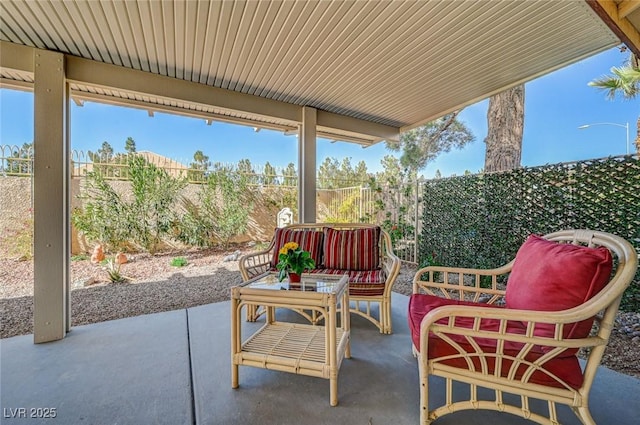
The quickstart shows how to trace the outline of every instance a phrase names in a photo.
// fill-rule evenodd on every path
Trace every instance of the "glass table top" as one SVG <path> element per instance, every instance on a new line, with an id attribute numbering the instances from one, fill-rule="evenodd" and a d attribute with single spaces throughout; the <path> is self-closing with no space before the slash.
<path id="1" fill-rule="evenodd" d="M 325 275 L 303 275 L 300 283 L 291 283 L 285 278 L 281 283 L 278 279 L 277 274 L 270 273 L 244 285 L 246 288 L 272 290 L 277 290 L 298 291 L 309 292 L 332 293 L 337 291 L 341 283 L 342 275 L 329 276 Z"/>

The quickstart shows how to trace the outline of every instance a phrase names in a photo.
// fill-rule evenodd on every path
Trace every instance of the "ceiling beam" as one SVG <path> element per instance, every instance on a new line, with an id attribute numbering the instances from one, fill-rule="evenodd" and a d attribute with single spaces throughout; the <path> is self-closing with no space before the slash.
<path id="1" fill-rule="evenodd" d="M 608 0 L 585 0 L 588 4 L 602 20 L 621 40 L 636 56 L 640 57 L 640 33 L 631 23 L 626 17 L 620 16 L 620 12 L 618 6 L 614 1 Z"/>
<path id="2" fill-rule="evenodd" d="M 33 73 L 34 71 L 34 48 L 4 41 L 0 41 L 0 67 L 26 72 Z"/>
<path id="3" fill-rule="evenodd" d="M 178 79 L 100 62 L 65 54 L 67 80 L 71 83 L 124 91 L 130 93 L 217 108 L 233 112 L 256 116 L 257 121 L 232 117 L 216 114 L 202 113 L 175 107 L 161 106 L 154 103 L 152 110 L 161 111 L 202 118 L 214 118 L 215 120 L 255 126 L 258 122 L 260 127 L 285 131 L 296 127 L 301 120 L 301 106 Z M 369 145 L 382 140 L 398 141 L 400 128 L 319 110 L 317 126 L 335 130 L 340 140 Z M 34 56 L 39 49 L 3 41 L 0 44 L 0 66 L 24 72 L 32 73 L 34 68 Z M 82 100 L 91 100 L 149 110 L 149 103 L 77 91 L 72 91 L 73 97 Z M 273 124 L 265 125 L 260 119 L 268 121 L 275 118 L 280 121 L 285 121 L 284 125 Z M 341 132 L 349 133 L 343 136 Z"/>
<path id="4" fill-rule="evenodd" d="M 383 140 L 398 141 L 399 137 L 400 129 L 394 127 L 354 118 L 321 110 L 317 110 L 317 126 L 331 128 L 358 134 L 366 134 L 372 136 L 378 140 Z"/>
<path id="5" fill-rule="evenodd" d="M 67 76 L 69 81 L 94 86 L 122 90 L 128 92 L 208 106 L 235 112 L 253 115 L 267 120 L 273 118 L 295 124 L 300 122 L 302 108 L 298 105 L 282 102 L 187 81 L 72 56 L 67 56 Z M 385 139 L 397 139 L 399 132 L 398 128 L 319 110 L 318 125 L 352 133 L 366 134 L 380 140 Z"/>
<path id="6" fill-rule="evenodd" d="M 202 111 L 193 110 L 174 106 L 146 102 L 133 99 L 125 99 L 102 94 L 92 93 L 75 90 L 71 90 L 71 95 L 72 99 L 78 99 L 84 101 L 90 101 L 118 106 L 135 108 L 148 111 L 151 105 L 154 112 L 161 112 L 188 117 L 202 119 L 206 120 L 209 126 L 215 121 L 246 125 L 254 127 L 258 124 L 263 128 L 279 131 L 294 130 L 297 126 L 285 126 L 264 122 L 259 122 L 251 120 L 233 117 Z"/>
<path id="7" fill-rule="evenodd" d="M 241 93 L 235 92 L 201 84 L 100 62 L 81 58 L 74 56 L 67 56 L 67 78 L 69 82 L 110 89 L 116 89 L 131 93 L 209 106 L 236 112 L 254 115 L 267 119 L 271 117 L 295 123 L 299 120 L 299 106 Z"/>
<path id="8" fill-rule="evenodd" d="M 625 18 L 634 11 L 640 8 L 640 0 L 624 0 L 618 4 L 618 14 L 620 18 Z"/>
<path id="9" fill-rule="evenodd" d="M 119 90 L 137 94 L 198 104 L 255 116 L 266 120 L 275 119 L 287 122 L 287 126 L 295 127 L 301 120 L 301 106 L 178 79 L 100 62 L 65 54 L 67 80 L 72 83 Z M 367 135 L 376 140 L 397 140 L 399 136 L 399 128 L 319 110 L 317 125 L 354 134 L 346 140 L 358 139 L 357 134 Z M 2 41 L 1 45 L 0 66 L 25 72 L 33 72 L 33 61 L 38 49 Z M 224 121 L 241 121 L 228 116 Z M 74 96 L 87 97 L 75 91 Z M 123 99 L 122 105 L 129 103 L 129 99 Z M 99 98 L 104 101 L 108 96 Z"/>
<path id="10" fill-rule="evenodd" d="M 23 91 L 33 92 L 33 83 L 31 82 L 17 80 L 13 80 L 8 78 L 0 77 L 0 88 L 4 88 Z"/>
<path id="11" fill-rule="evenodd" d="M 173 106 L 146 102 L 133 99 L 126 99 L 107 95 L 76 90 L 72 89 L 70 93 L 71 98 L 77 106 L 83 106 L 85 101 L 90 101 L 99 103 L 145 110 L 152 112 L 161 112 L 193 118 L 204 119 L 207 125 L 212 125 L 216 121 L 262 128 L 277 131 L 282 131 L 286 135 L 298 135 L 298 130 L 297 126 L 280 125 L 272 123 L 257 121 L 201 111 L 194 110 Z M 380 138 L 367 138 L 354 135 L 339 134 L 331 131 L 332 129 L 319 126 L 317 130 L 318 137 L 328 139 L 333 142 L 341 141 L 359 144 L 365 148 L 386 139 Z M 34 83 L 4 78 L 0 78 L 0 87 L 32 92 Z M 152 105 L 153 109 L 148 108 Z"/>

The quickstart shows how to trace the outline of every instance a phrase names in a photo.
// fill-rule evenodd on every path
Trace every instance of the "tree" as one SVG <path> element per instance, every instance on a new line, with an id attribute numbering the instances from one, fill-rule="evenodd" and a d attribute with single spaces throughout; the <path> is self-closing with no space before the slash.
<path id="1" fill-rule="evenodd" d="M 101 146 L 101 147 L 97 152 L 98 157 L 101 162 L 108 162 L 112 159 L 114 151 L 111 145 L 106 141 L 104 141 Z"/>
<path id="2" fill-rule="evenodd" d="M 355 185 L 355 173 L 351 164 L 351 157 L 344 157 L 341 163 L 338 176 L 336 176 L 337 184 L 341 187 L 349 187 Z"/>
<path id="3" fill-rule="evenodd" d="M 128 137 L 125 142 L 125 146 L 124 148 L 127 153 L 131 154 L 136 152 L 136 144 L 134 140 L 132 137 Z"/>
<path id="4" fill-rule="evenodd" d="M 376 173 L 370 180 L 369 185 L 373 192 L 373 216 L 367 213 L 363 220 L 379 223 L 388 232 L 394 245 L 399 240 L 405 238 L 411 239 L 415 238 L 415 227 L 412 223 L 417 205 L 413 196 L 418 179 L 416 170 L 407 168 L 402 164 L 401 160 L 391 155 L 386 155 L 381 161 L 384 171 Z"/>
<path id="5" fill-rule="evenodd" d="M 383 184 L 387 184 L 392 187 L 398 187 L 407 180 L 408 174 L 406 169 L 404 169 L 399 159 L 391 155 L 385 155 L 380 162 L 383 167 L 383 171 L 376 173 L 375 180 Z"/>
<path id="6" fill-rule="evenodd" d="M 194 162 L 200 167 L 197 169 L 205 169 L 210 165 L 209 161 L 209 157 L 205 155 L 204 154 L 201 150 L 197 150 L 194 154 L 193 156 Z"/>
<path id="7" fill-rule="evenodd" d="M 262 184 L 265 186 L 269 186 L 276 185 L 277 172 L 275 168 L 267 161 L 264 166 L 264 168 L 262 180 Z"/>
<path id="8" fill-rule="evenodd" d="M 211 164 L 209 161 L 209 157 L 205 155 L 201 150 L 197 150 L 193 156 L 193 162 L 189 166 L 188 176 L 188 180 L 191 181 L 201 182 L 205 180 L 206 172 L 209 168 Z"/>
<path id="9" fill-rule="evenodd" d="M 490 172 L 510 170 L 520 166 L 524 123 L 524 85 L 519 85 L 490 97 L 487 115 L 488 129 L 486 140 L 485 171 Z"/>
<path id="10" fill-rule="evenodd" d="M 289 163 L 285 169 L 283 171 L 283 185 L 286 186 L 297 186 L 297 172 L 293 163 Z"/>
<path id="11" fill-rule="evenodd" d="M 112 178 L 119 177 L 121 169 L 117 166 L 107 164 L 114 164 L 114 151 L 111 145 L 107 141 L 103 141 L 101 148 L 98 149 L 96 153 L 89 150 L 87 154 L 89 158 L 93 163 L 93 172 L 101 173 L 106 177 Z"/>
<path id="12" fill-rule="evenodd" d="M 406 169 L 416 172 L 424 168 L 441 153 L 448 152 L 453 148 L 460 149 L 474 140 L 474 136 L 464 123 L 458 120 L 459 111 L 455 111 L 424 125 L 401 134 L 399 143 L 387 143 L 387 148 L 396 152 L 401 152 L 400 163 Z"/>
<path id="13" fill-rule="evenodd" d="M 201 185 L 197 204 L 184 196 L 182 202 L 184 213 L 176 223 L 175 237 L 184 243 L 200 246 L 210 246 L 217 241 L 222 242 L 226 248 L 232 238 L 246 231 L 249 215 L 253 207 L 253 194 L 249 188 L 247 175 L 241 172 L 233 171 L 231 167 L 215 162 L 206 180 L 206 184 Z"/>
<path id="14" fill-rule="evenodd" d="M 617 93 L 619 93 L 627 100 L 635 99 L 640 93 L 640 59 L 632 54 L 627 64 L 621 67 L 611 67 L 612 75 L 604 76 L 588 83 L 589 86 L 596 87 L 607 91 L 607 96 L 610 100 L 614 100 Z M 637 135 L 635 143 L 638 155 L 640 155 L 640 114 L 637 120 Z"/>
<path id="15" fill-rule="evenodd" d="M 237 168 L 237 172 L 245 176 L 246 180 L 249 184 L 258 184 L 257 177 L 253 166 L 250 160 L 245 158 L 246 159 L 241 159 L 238 163 Z"/>
<path id="16" fill-rule="evenodd" d="M 317 182 L 319 188 L 324 189 L 333 189 L 337 188 L 336 180 L 339 173 L 340 164 L 336 158 L 330 157 L 326 157 L 320 165 L 318 169 Z"/>
<path id="17" fill-rule="evenodd" d="M 370 177 L 368 171 L 367 167 L 366 162 L 361 160 L 356 166 L 354 172 L 354 179 L 356 184 L 361 184 L 368 181 L 369 177 Z"/>
<path id="18" fill-rule="evenodd" d="M 612 75 L 603 76 L 588 83 L 589 86 L 596 87 L 607 91 L 607 96 L 610 100 L 614 100 L 617 93 L 619 93 L 627 100 L 633 99 L 640 94 L 640 61 L 635 55 L 631 55 L 628 63 L 621 67 L 612 67 L 611 70 Z"/>

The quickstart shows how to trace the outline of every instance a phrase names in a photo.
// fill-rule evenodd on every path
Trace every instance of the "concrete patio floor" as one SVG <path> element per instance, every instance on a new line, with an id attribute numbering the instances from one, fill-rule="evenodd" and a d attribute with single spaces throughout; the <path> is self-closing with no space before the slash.
<path id="1" fill-rule="evenodd" d="M 339 376 L 339 405 L 333 408 L 329 404 L 329 381 L 321 379 L 247 367 L 240 367 L 240 388 L 231 389 L 229 324 L 231 308 L 227 302 L 76 327 L 64 340 L 35 346 L 31 334 L 0 340 L 1 394 L 2 424 L 195 424 L 311 424 L 390 425 L 417 424 L 419 416 L 417 364 L 410 351 L 410 339 L 406 322 L 407 296 L 393 294 L 393 335 L 382 335 L 370 324 L 360 317 L 352 316 L 352 359 L 344 359 Z M 600 367 L 590 399 L 592 413 L 598 424 L 624 425 L 637 423 L 640 413 L 640 380 Z M 506 425 L 531 423 L 511 415 L 484 411 L 466 411 L 442 417 L 434 424 L 479 424 Z M 567 425 L 580 424 L 569 408 L 562 407 L 559 412 L 561 422 Z M 436 398 L 444 393 L 443 381 L 434 378 L 431 395 Z M 56 419 L 36 419 L 29 416 L 45 413 L 47 409 L 55 408 Z M 298 320 L 297 314 L 280 310 L 277 317 Z M 248 331 L 261 324 L 244 323 Z"/>

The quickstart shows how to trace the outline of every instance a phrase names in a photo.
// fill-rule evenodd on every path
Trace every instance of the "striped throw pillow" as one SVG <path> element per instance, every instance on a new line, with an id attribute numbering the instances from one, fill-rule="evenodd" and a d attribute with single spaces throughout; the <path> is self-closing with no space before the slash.
<path id="1" fill-rule="evenodd" d="M 296 242 L 302 250 L 308 251 L 316 264 L 316 268 L 322 266 L 323 231 L 308 229 L 298 229 L 276 228 L 274 236 L 275 242 L 275 250 L 271 261 L 271 265 L 274 269 L 278 263 L 279 251 L 286 242 Z"/>
<path id="2" fill-rule="evenodd" d="M 380 231 L 380 227 L 376 227 L 347 230 L 340 230 L 332 228 L 324 228 L 324 267 L 329 269 L 352 270 L 374 270 L 379 268 L 379 249 L 378 244 Z"/>

